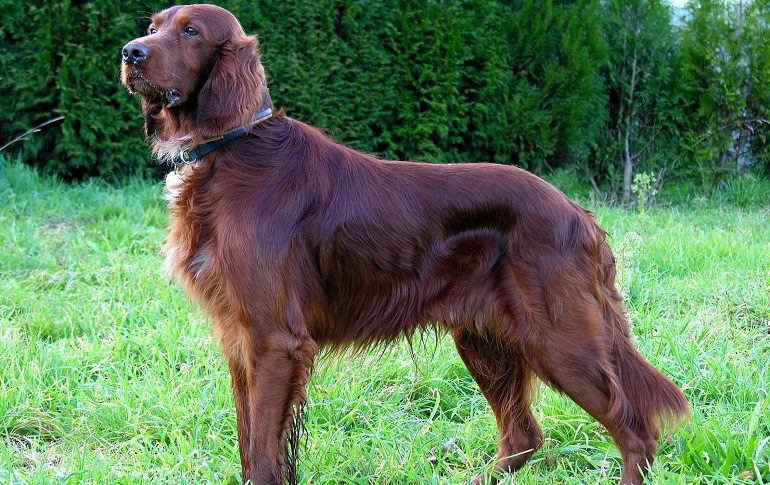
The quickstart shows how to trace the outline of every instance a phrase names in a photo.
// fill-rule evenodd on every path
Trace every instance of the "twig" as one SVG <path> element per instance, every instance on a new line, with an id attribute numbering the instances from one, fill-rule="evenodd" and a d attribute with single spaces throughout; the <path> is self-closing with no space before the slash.
<path id="1" fill-rule="evenodd" d="M 594 177 L 591 173 L 588 173 L 588 178 L 594 190 L 599 197 L 603 199 L 604 195 L 600 189 Z"/>
<path id="2" fill-rule="evenodd" d="M 1 147 L 0 148 L 0 152 L 12 144 L 18 141 L 26 139 L 25 137 L 29 134 L 39 132 L 43 127 L 47 125 L 61 120 L 65 118 L 63 115 L 44 122 L 29 130 L 15 138 Z"/>

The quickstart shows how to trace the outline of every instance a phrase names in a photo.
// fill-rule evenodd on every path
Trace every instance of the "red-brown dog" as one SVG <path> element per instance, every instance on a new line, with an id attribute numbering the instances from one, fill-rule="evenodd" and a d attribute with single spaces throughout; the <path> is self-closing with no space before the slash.
<path id="1" fill-rule="evenodd" d="M 534 376 L 571 398 L 607 428 L 623 458 L 621 484 L 639 484 L 656 451 L 661 421 L 677 422 L 687 416 L 687 403 L 679 389 L 635 351 L 615 284 L 615 263 L 602 231 L 589 214 L 543 180 L 514 167 L 486 164 L 440 165 L 385 161 L 337 145 L 317 130 L 273 110 L 254 36 L 246 36 L 237 20 L 226 10 L 210 5 L 172 7 L 154 16 L 147 35 L 131 42 L 123 48 L 122 82 L 141 97 L 147 136 L 154 136 L 153 151 L 161 158 L 185 165 L 166 179 L 172 224 L 165 250 L 168 269 L 181 280 L 190 296 L 212 316 L 231 370 L 244 483 L 273 484 L 295 480 L 296 413 L 303 403 L 318 348 L 387 343 L 431 324 L 445 328 L 495 413 L 499 434 L 498 456 L 494 469 L 475 480 L 496 482 L 497 472 L 518 470 L 543 443 L 543 436 L 530 407 Z"/>

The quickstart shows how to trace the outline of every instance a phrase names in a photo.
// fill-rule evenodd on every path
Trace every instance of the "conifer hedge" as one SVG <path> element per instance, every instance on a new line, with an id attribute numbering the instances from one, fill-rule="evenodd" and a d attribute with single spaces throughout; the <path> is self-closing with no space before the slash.
<path id="1" fill-rule="evenodd" d="M 603 119 L 601 84 L 594 65 L 604 56 L 596 37 L 598 33 L 594 1 L 576 2 L 573 15 L 550 7 L 550 2 L 501 2 L 497 0 L 315 0 L 231 0 L 218 3 L 239 17 L 247 33 L 258 33 L 274 102 L 293 117 L 321 127 L 339 141 L 385 157 L 439 162 L 488 160 L 522 165 L 535 170 L 586 154 L 592 142 L 592 126 Z M 24 150 L 24 160 L 72 179 L 95 175 L 115 180 L 133 174 L 147 175 L 162 171 L 149 156 L 148 143 L 143 140 L 138 100 L 130 98 L 118 79 L 121 46 L 144 33 L 150 14 L 167 6 L 167 2 L 125 0 L 121 3 L 56 0 L 32 4 L 15 0 L 0 0 L 2 48 L 0 55 L 0 142 L 7 141 L 37 124 L 63 114 L 65 118 L 11 148 Z M 554 53 L 543 61 L 536 50 L 550 49 Z M 532 14 L 540 17 L 532 30 Z"/>
<path id="2" fill-rule="evenodd" d="M 674 167 L 678 173 L 719 174 L 756 164 L 770 169 L 770 61 L 770 0 L 754 0 L 741 10 L 724 0 L 706 0 L 688 3 L 687 18 L 675 27 L 668 3 L 621 0 L 223 0 L 218 4 L 234 12 L 247 32 L 258 34 L 274 102 L 292 117 L 316 125 L 341 142 L 387 158 L 444 162 L 487 161 L 519 165 L 535 171 L 566 166 L 617 182 L 624 166 L 640 172 Z M 80 0 L 0 0 L 0 145 L 40 123 L 61 115 L 65 118 L 9 148 L 23 151 L 23 160 L 73 180 L 96 175 L 113 181 L 132 175 L 150 176 L 168 170 L 151 159 L 142 131 L 139 104 L 118 82 L 122 45 L 145 32 L 151 14 L 171 4 L 166 1 L 91 2 Z M 656 42 L 642 41 L 652 31 Z M 627 194 L 630 176 L 622 178 Z"/>
<path id="3" fill-rule="evenodd" d="M 148 156 L 147 146 L 141 136 L 142 124 L 138 105 L 119 84 L 119 61 L 122 44 L 146 30 L 148 13 L 163 6 L 162 2 L 86 2 L 65 0 L 28 2 L 0 0 L 0 35 L 3 47 L 0 53 L 0 141 L 4 142 L 42 122 L 60 115 L 65 117 L 63 121 L 49 126 L 7 150 L 22 149 L 25 161 L 69 178 L 98 175 L 112 180 L 133 174 L 147 175 L 157 168 Z"/>

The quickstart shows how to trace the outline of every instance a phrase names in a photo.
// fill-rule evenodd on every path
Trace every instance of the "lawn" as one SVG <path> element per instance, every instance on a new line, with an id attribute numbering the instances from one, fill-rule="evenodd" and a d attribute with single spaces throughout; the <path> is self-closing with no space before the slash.
<path id="1" fill-rule="evenodd" d="M 47 178 L 9 160 L 0 161 L 0 484 L 230 484 L 240 479 L 234 412 L 227 369 L 203 315 L 162 274 L 159 253 L 167 220 L 159 182 L 131 181 L 118 188 L 97 182 L 69 185 Z M 692 420 L 662 443 L 649 483 L 672 484 L 770 484 L 770 183 L 744 179 L 707 198 L 670 188 L 658 204 L 643 212 L 602 206 L 578 188 L 568 192 L 597 214 L 617 254 L 635 341 L 643 355 L 681 386 L 692 406 Z M 304 484 L 361 484 L 462 483 L 489 464 L 494 455 L 496 434 L 493 416 L 448 339 L 428 334 L 418 338 L 411 353 L 407 344 L 361 356 L 321 358 L 309 391 L 306 425 L 309 433 L 300 466 Z M 605 431 L 569 400 L 543 387 L 535 409 L 547 439 L 543 449 L 507 484 L 578 483 L 614 484 L 620 473 L 618 453 Z"/>

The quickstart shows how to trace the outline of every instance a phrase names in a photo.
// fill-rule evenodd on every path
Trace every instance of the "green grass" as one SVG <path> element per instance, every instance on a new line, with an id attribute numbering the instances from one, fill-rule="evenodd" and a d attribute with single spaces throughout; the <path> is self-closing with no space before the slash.
<path id="1" fill-rule="evenodd" d="M 132 181 L 118 188 L 95 182 L 71 186 L 41 177 L 15 161 L 0 167 L 0 484 L 231 484 L 239 478 L 235 420 L 226 366 L 209 334 L 207 321 L 162 274 L 159 253 L 167 220 L 159 183 Z M 683 388 L 692 406 L 693 420 L 664 442 L 649 476 L 652 484 L 770 484 L 770 208 L 766 181 L 737 182 L 709 200 L 685 194 L 641 213 L 593 205 L 587 195 L 582 198 L 611 235 L 619 259 L 635 340 L 642 353 Z M 415 343 L 415 356 L 406 344 L 382 352 L 321 360 L 311 385 L 306 421 L 309 434 L 301 464 L 303 484 L 354 484 L 460 483 L 489 464 L 495 452 L 495 427 L 491 413 L 448 339 L 427 335 Z M 619 476 L 619 455 L 604 430 L 569 400 L 544 388 L 535 409 L 546 436 L 546 444 L 509 484 L 574 483 L 614 484 Z M 453 438 L 457 443 L 444 455 L 439 450 Z"/>

